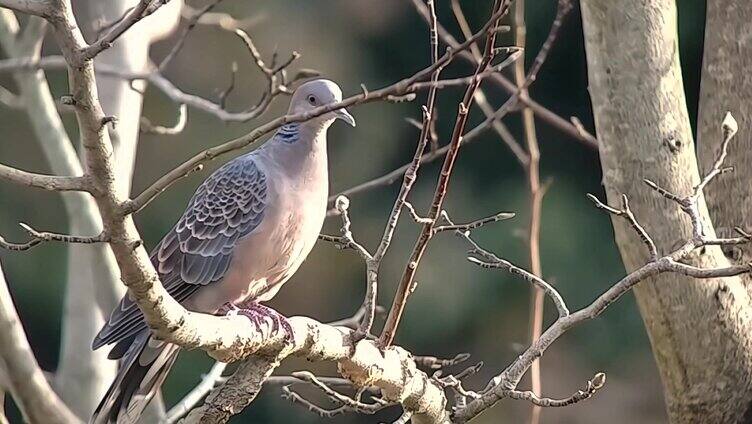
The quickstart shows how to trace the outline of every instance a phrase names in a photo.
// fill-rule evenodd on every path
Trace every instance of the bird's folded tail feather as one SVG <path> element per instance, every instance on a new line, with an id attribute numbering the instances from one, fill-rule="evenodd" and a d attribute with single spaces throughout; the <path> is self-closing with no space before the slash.
<path id="1" fill-rule="evenodd" d="M 166 377 L 176 358 L 179 350 L 179 346 L 154 340 L 148 331 L 143 331 L 135 336 L 130 347 L 124 356 L 116 377 L 91 418 L 90 424 L 130 424 L 135 423 Z"/>

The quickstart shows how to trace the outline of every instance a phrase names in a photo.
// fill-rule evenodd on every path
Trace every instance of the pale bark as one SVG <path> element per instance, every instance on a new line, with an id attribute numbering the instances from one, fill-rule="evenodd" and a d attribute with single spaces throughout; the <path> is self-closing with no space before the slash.
<path id="1" fill-rule="evenodd" d="M 676 6 L 673 0 L 583 0 L 581 4 L 588 63 L 588 72 L 605 186 L 609 201 L 615 204 L 622 193 L 627 194 L 634 212 L 655 240 L 659 251 L 665 251 L 692 233 L 690 223 L 677 207 L 645 186 L 641 180 L 647 177 L 672 192 L 685 196 L 700 181 L 679 65 Z M 752 304 L 743 282 L 737 277 L 700 281 L 677 275 L 662 275 L 636 287 L 635 292 L 661 375 L 670 419 L 678 423 L 713 422 L 741 422 L 752 394 Z M 618 219 L 613 222 L 617 242 L 626 268 L 631 272 L 647 260 L 646 247 L 628 225 Z M 707 247 L 693 256 L 692 262 L 704 268 L 729 265 L 719 248 Z M 702 220 L 709 221 L 706 204 L 701 198 L 698 206 Z M 714 138 L 717 147 L 721 137 L 719 130 Z M 714 125 L 720 129 L 721 114 Z"/>
<path id="2" fill-rule="evenodd" d="M 9 388 L 26 421 L 31 423 L 66 424 L 80 422 L 58 397 L 49 385 L 35 358 L 27 339 L 16 311 L 5 278 L 0 267 L 0 326 L 3 330 L 0 334 L 0 364 L 4 366 L 3 379 L 7 378 Z"/>
<path id="3" fill-rule="evenodd" d="M 698 153 L 702 169 L 710 168 L 716 154 L 719 130 L 718 121 L 726 111 L 731 111 L 738 120 L 740 128 L 735 141 L 730 147 L 727 165 L 734 167 L 735 171 L 724 176 L 707 191 L 708 208 L 719 235 L 732 235 L 735 225 L 752 230 L 752 150 L 752 50 L 752 2 L 731 2 L 716 0 L 708 0 L 707 7 L 705 40 L 699 108 L 698 129 Z M 724 249 L 729 259 L 737 264 L 752 261 L 752 252 L 746 245 Z M 744 275 L 744 280 L 748 287 L 752 286 L 752 278 Z"/>
<path id="4" fill-rule="evenodd" d="M 65 301 L 60 365 L 56 383 L 65 402 L 81 417 L 89 417 L 113 379 L 118 364 L 107 359 L 107 348 L 92 353 L 91 342 L 119 298 L 125 293 L 114 258 L 106 245 L 71 245 L 68 264 L 68 288 Z M 121 78 L 102 75 L 97 81 L 98 89 L 102 93 L 101 102 L 106 114 L 117 117 L 116 125 L 108 126 L 115 153 L 115 171 L 120 189 L 127 193 L 130 189 L 138 138 L 139 121 L 142 104 L 143 81 L 134 82 L 135 90 L 130 86 L 130 82 Z M 148 60 L 148 52 L 152 41 L 170 33 L 179 21 L 180 1 L 174 1 L 121 36 L 111 47 L 97 56 L 95 63 L 135 73 L 145 71 Z M 89 38 L 95 38 L 92 23 L 115 22 L 136 4 L 138 0 L 113 0 L 104 2 L 85 2 L 80 5 L 87 11 L 79 22 L 93 34 Z M 68 210 L 71 234 L 98 234 L 102 228 L 96 205 L 90 200 L 85 206 L 93 209 L 96 220 L 86 219 L 87 215 Z M 159 401 L 152 404 L 159 406 Z"/>
<path id="5" fill-rule="evenodd" d="M 114 293 L 122 293 L 117 266 L 107 246 L 102 244 L 82 245 L 70 244 L 67 277 L 68 284 L 66 300 L 64 304 L 61 357 L 56 380 L 58 391 L 65 402 L 78 417 L 88 417 L 97 405 L 98 399 L 106 390 L 116 371 L 116 363 L 107 360 L 105 351 L 93 352 L 90 348 L 92 337 L 104 322 L 102 312 L 97 308 L 96 291 L 105 291 L 109 298 L 108 305 L 114 305 Z M 59 116 L 44 74 L 41 70 L 29 73 L 15 73 L 14 77 L 32 128 L 52 172 L 60 175 L 84 175 L 79 160 Z M 0 10 L 0 41 L 6 54 L 11 57 L 39 57 L 44 28 L 37 28 L 38 34 L 31 33 L 30 28 L 44 22 L 41 18 L 32 17 L 24 30 L 24 38 L 18 38 L 18 23 L 10 10 Z M 69 231 L 74 234 L 98 234 L 102 228 L 101 220 L 95 203 L 89 194 L 82 192 L 69 192 L 62 195 L 66 212 L 69 218 Z"/>
<path id="6" fill-rule="evenodd" d="M 375 387 L 381 390 L 382 398 L 388 402 L 400 403 L 405 410 L 413 413 L 413 423 L 449 424 L 449 413 L 446 409 L 447 400 L 442 387 L 424 372 L 418 369 L 412 355 L 401 347 L 393 346 L 381 350 L 373 340 L 362 340 L 354 344 L 351 337 L 352 330 L 323 324 L 306 317 L 293 317 L 289 319 L 294 331 L 294 341 L 290 344 L 283 342 L 284 335 L 271 333 L 268 327 L 261 327 L 258 332 L 249 331 L 250 337 L 243 347 L 256 354 L 243 362 L 240 367 L 224 384 L 213 391 L 201 406 L 192 410 L 181 423 L 216 423 L 225 422 L 252 402 L 266 379 L 282 360 L 289 356 L 297 356 L 312 361 L 336 361 L 340 373 L 354 383 L 355 387 Z"/>

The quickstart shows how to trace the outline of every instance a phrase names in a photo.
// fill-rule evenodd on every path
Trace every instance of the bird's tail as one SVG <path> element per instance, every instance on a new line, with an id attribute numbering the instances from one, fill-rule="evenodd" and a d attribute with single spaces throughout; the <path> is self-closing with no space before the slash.
<path id="1" fill-rule="evenodd" d="M 136 422 L 144 409 L 162 384 L 175 360 L 179 349 L 176 345 L 153 340 L 148 330 L 136 335 L 125 354 L 116 377 L 91 418 L 90 424 L 131 424 Z"/>

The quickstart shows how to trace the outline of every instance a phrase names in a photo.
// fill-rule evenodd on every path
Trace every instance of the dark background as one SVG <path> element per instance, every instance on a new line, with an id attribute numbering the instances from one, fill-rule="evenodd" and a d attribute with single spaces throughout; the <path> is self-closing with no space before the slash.
<path id="1" fill-rule="evenodd" d="M 226 1 L 219 9 L 250 20 L 246 28 L 267 58 L 276 47 L 283 58 L 294 49 L 303 55 L 295 66 L 317 69 L 341 85 L 346 95 L 357 93 L 361 82 L 372 88 L 385 86 L 426 66 L 429 60 L 426 27 L 408 0 Z M 529 284 L 505 273 L 483 270 L 466 261 L 465 245 L 449 234 L 435 237 L 418 272 L 419 287 L 408 307 L 396 341 L 415 353 L 449 357 L 465 351 L 486 365 L 468 387 L 477 388 L 508 364 L 527 345 Z M 542 363 L 544 394 L 556 397 L 569 396 L 597 371 L 607 372 L 608 384 L 595 398 L 567 408 L 543 410 L 543 423 L 658 423 L 666 421 L 659 378 L 633 296 L 628 295 L 607 310 L 602 317 L 571 331 L 547 351 Z M 603 194 L 598 157 L 595 152 L 538 121 L 542 180 L 553 179 L 542 209 L 541 257 L 545 276 L 555 283 L 572 309 L 582 307 L 624 274 L 608 217 L 594 209 L 584 193 Z M 520 265 L 527 266 L 524 233 L 528 217 L 526 181 L 520 166 L 494 133 L 489 131 L 478 141 L 462 149 L 445 207 L 457 221 L 467 221 L 504 210 L 518 213 L 515 219 L 485 227 L 473 234 L 484 247 Z M 410 160 L 418 133 L 404 118 L 420 118 L 419 102 L 400 104 L 375 103 L 351 109 L 359 124 L 355 129 L 336 123 L 329 136 L 332 193 L 380 175 Z M 32 345 L 43 368 L 54 371 L 58 357 L 61 307 L 65 284 L 66 248 L 50 243 L 22 253 L 0 252 L 5 272 Z M 320 241 L 301 269 L 270 304 L 286 315 L 308 315 L 325 322 L 348 316 L 360 305 L 364 291 L 363 264 L 357 256 Z M 231 63 L 237 61 L 240 68 L 239 82 L 227 105 L 234 111 L 257 100 L 264 83 L 237 37 L 213 27 L 199 27 L 189 36 L 185 48 L 166 72 L 180 88 L 212 98 L 228 83 Z M 594 132 L 587 88 L 586 61 L 578 9 L 566 21 L 557 42 L 531 90 L 532 97 L 565 118 L 577 117 Z M 283 112 L 288 104 L 284 97 L 259 121 L 227 125 L 202 112 L 190 111 L 188 128 L 179 136 L 141 136 L 134 181 L 136 192 L 201 149 L 220 144 Z M 23 237 L 16 223 L 24 221 L 39 229 L 67 231 L 61 200 L 55 195 L 2 183 L 0 187 L 0 233 L 15 241 Z M 705 2 L 679 1 L 680 49 L 690 116 L 695 124 L 702 46 Z M 227 160 L 226 156 L 168 191 L 135 217 L 147 245 L 152 247 L 177 219 L 197 184 L 214 168 Z M 0 117 L 0 156 L 1 162 L 36 171 L 48 171 L 24 113 L 3 108 Z M 355 237 L 371 249 L 377 244 L 397 190 L 396 185 L 351 197 L 351 213 Z M 236 422 L 322 422 L 319 417 L 280 398 L 280 387 L 269 386 Z M 396 240 L 382 267 L 379 302 L 388 307 L 419 227 L 403 217 Z M 195 385 L 211 362 L 201 351 L 182 354 L 163 391 L 169 405 Z M 547 35 L 556 7 L 554 0 L 527 0 L 528 64 Z M 505 400 L 476 421 L 480 423 L 513 423 L 528 419 L 528 403 Z M 443 90 L 438 101 L 440 143 L 447 143 L 461 90 Z M 152 121 L 173 123 L 177 107 L 156 90 L 147 91 L 144 112 Z M 427 209 L 440 165 L 424 166 L 411 198 L 419 211 Z M 487 17 L 490 1 L 462 1 L 470 24 L 477 29 Z M 394 407 L 372 418 L 354 415 L 339 416 L 334 422 L 381 422 L 395 419 L 400 413 Z M 458 35 L 448 0 L 437 1 L 439 20 Z M 55 96 L 66 94 L 65 73 L 48 72 Z M 517 138 L 522 141 L 519 113 L 504 119 Z M 485 88 L 493 104 L 500 105 L 507 95 L 490 85 Z M 154 46 L 153 58 L 162 58 L 175 40 L 166 40 Z M 309 364 L 286 361 L 278 373 L 308 368 Z M 459 65 L 448 68 L 446 75 L 465 75 L 472 69 Z M 328 218 L 324 231 L 336 233 L 340 220 Z M 74 117 L 65 115 L 66 126 L 75 135 Z M 510 35 L 501 37 L 499 45 L 511 45 Z M 471 114 L 471 123 L 481 120 L 478 110 Z M 47 42 L 46 51 L 55 52 L 54 42 Z M 547 323 L 553 316 L 547 303 Z M 6 77 L 1 82 L 13 88 Z"/>

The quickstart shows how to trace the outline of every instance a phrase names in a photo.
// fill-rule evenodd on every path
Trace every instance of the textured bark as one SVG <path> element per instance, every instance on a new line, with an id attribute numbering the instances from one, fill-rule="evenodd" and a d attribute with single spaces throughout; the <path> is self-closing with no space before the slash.
<path id="1" fill-rule="evenodd" d="M 708 0 L 707 7 L 705 41 L 699 109 L 698 132 L 698 153 L 702 169 L 706 169 L 711 166 L 717 152 L 717 142 L 719 131 L 718 123 L 726 111 L 731 111 L 739 123 L 739 131 L 729 149 L 728 166 L 733 166 L 735 171 L 724 176 L 711 186 L 706 197 L 710 213 L 719 235 L 733 235 L 735 225 L 752 230 L 752 130 L 752 52 L 752 2 L 730 2 L 718 0 Z M 725 249 L 726 256 L 735 263 L 749 262 L 752 258 L 752 252 L 747 245 Z M 752 277 L 744 276 L 747 287 L 752 286 Z"/>
<path id="2" fill-rule="evenodd" d="M 642 184 L 642 178 L 649 178 L 670 191 L 686 196 L 699 181 L 698 169 L 684 95 L 678 54 L 676 5 L 673 0 L 581 0 L 588 65 L 588 72 L 605 186 L 609 202 L 617 205 L 619 194 L 626 194 L 637 217 L 654 237 L 660 251 L 664 252 L 691 233 L 690 223 L 677 207 Z M 677 275 L 664 275 L 643 283 L 635 292 L 662 378 L 669 416 L 676 423 L 741 422 L 748 408 L 752 393 L 752 305 L 742 280 L 738 277 L 700 281 Z M 648 256 L 641 241 L 625 223 L 616 218 L 613 223 L 617 242 L 626 267 L 630 272 L 645 262 Z M 704 267 L 725 266 L 729 263 L 718 248 L 708 248 L 692 256 L 693 263 Z M 709 221 L 707 208 L 702 198 L 699 207 L 702 220 Z M 721 137 L 719 131 L 704 142 L 719 146 Z M 719 128 L 722 114 L 715 118 L 714 128 Z"/>
<path id="3" fill-rule="evenodd" d="M 107 360 L 105 351 L 93 352 L 90 348 L 92 337 L 104 322 L 102 314 L 96 306 L 95 292 L 107 291 L 110 305 L 114 305 L 114 292 L 122 293 L 117 266 L 107 246 L 103 244 L 84 245 L 74 244 L 69 247 L 69 255 L 67 277 L 68 291 L 64 305 L 61 358 L 56 377 L 57 387 L 63 399 L 79 417 L 88 417 L 97 405 L 98 399 L 104 392 L 115 375 L 116 363 Z M 14 73 L 14 77 L 33 132 L 53 173 L 59 175 L 83 175 L 82 169 L 75 150 L 64 128 L 43 71 L 28 73 Z M 39 57 L 43 27 L 41 18 L 31 17 L 24 31 L 24 37 L 19 37 L 18 23 L 12 11 L 5 9 L 0 12 L 0 43 L 8 57 Z M 95 235 L 101 232 L 102 224 L 96 205 L 89 194 L 82 192 L 62 193 L 64 206 L 69 219 L 69 232 L 73 234 Z M 33 25 L 37 26 L 35 35 L 30 29 Z"/>
<path id="4" fill-rule="evenodd" d="M 89 417 L 114 377 L 117 363 L 106 359 L 107 349 L 92 352 L 90 347 L 92 339 L 102 326 L 106 316 L 125 292 L 113 256 L 106 245 L 70 245 L 68 265 L 68 288 L 65 299 L 61 358 L 56 384 L 65 402 L 81 417 Z M 123 192 L 129 192 L 136 152 L 144 86 L 142 81 L 134 83 L 140 91 L 132 89 L 129 81 L 104 75 L 96 80 L 105 114 L 117 117 L 117 125 L 108 127 L 114 148 L 117 180 Z M 140 72 L 145 70 L 152 41 L 170 33 L 179 21 L 180 1 L 175 1 L 121 36 L 114 44 L 95 59 L 95 63 L 115 67 L 127 72 Z M 79 22 L 89 33 L 89 39 L 97 38 L 92 25 L 116 21 L 138 2 L 137 0 L 111 0 L 103 2 L 81 2 L 83 19 Z M 97 234 L 102 228 L 96 205 L 87 194 L 75 193 L 88 198 L 86 204 L 67 209 L 70 222 L 70 232 L 74 234 Z M 85 207 L 84 213 L 93 208 L 95 219 L 89 219 L 89 213 L 79 214 L 77 210 Z M 149 408 L 150 412 L 161 416 L 162 411 Z M 151 404 L 159 406 L 159 401 Z"/>
<path id="5" fill-rule="evenodd" d="M 449 413 L 446 409 L 447 400 L 442 387 L 424 372 L 418 369 L 412 355 L 401 347 L 393 346 L 381 350 L 373 340 L 362 340 L 354 344 L 351 338 L 352 331 L 344 328 L 323 324 L 306 317 L 291 317 L 289 321 L 293 329 L 294 337 L 292 343 L 285 343 L 283 334 L 272 332 L 270 326 L 261 326 L 242 346 L 255 354 L 243 362 L 235 373 L 208 395 L 204 403 L 190 412 L 181 422 L 185 424 L 202 423 L 223 423 L 248 406 L 258 394 L 263 383 L 281 361 L 290 356 L 296 356 L 312 362 L 329 361 L 337 363 L 340 374 L 354 383 L 356 387 L 372 386 L 380 389 L 383 399 L 389 402 L 400 403 L 405 410 L 412 413 L 413 424 L 449 424 Z"/>

